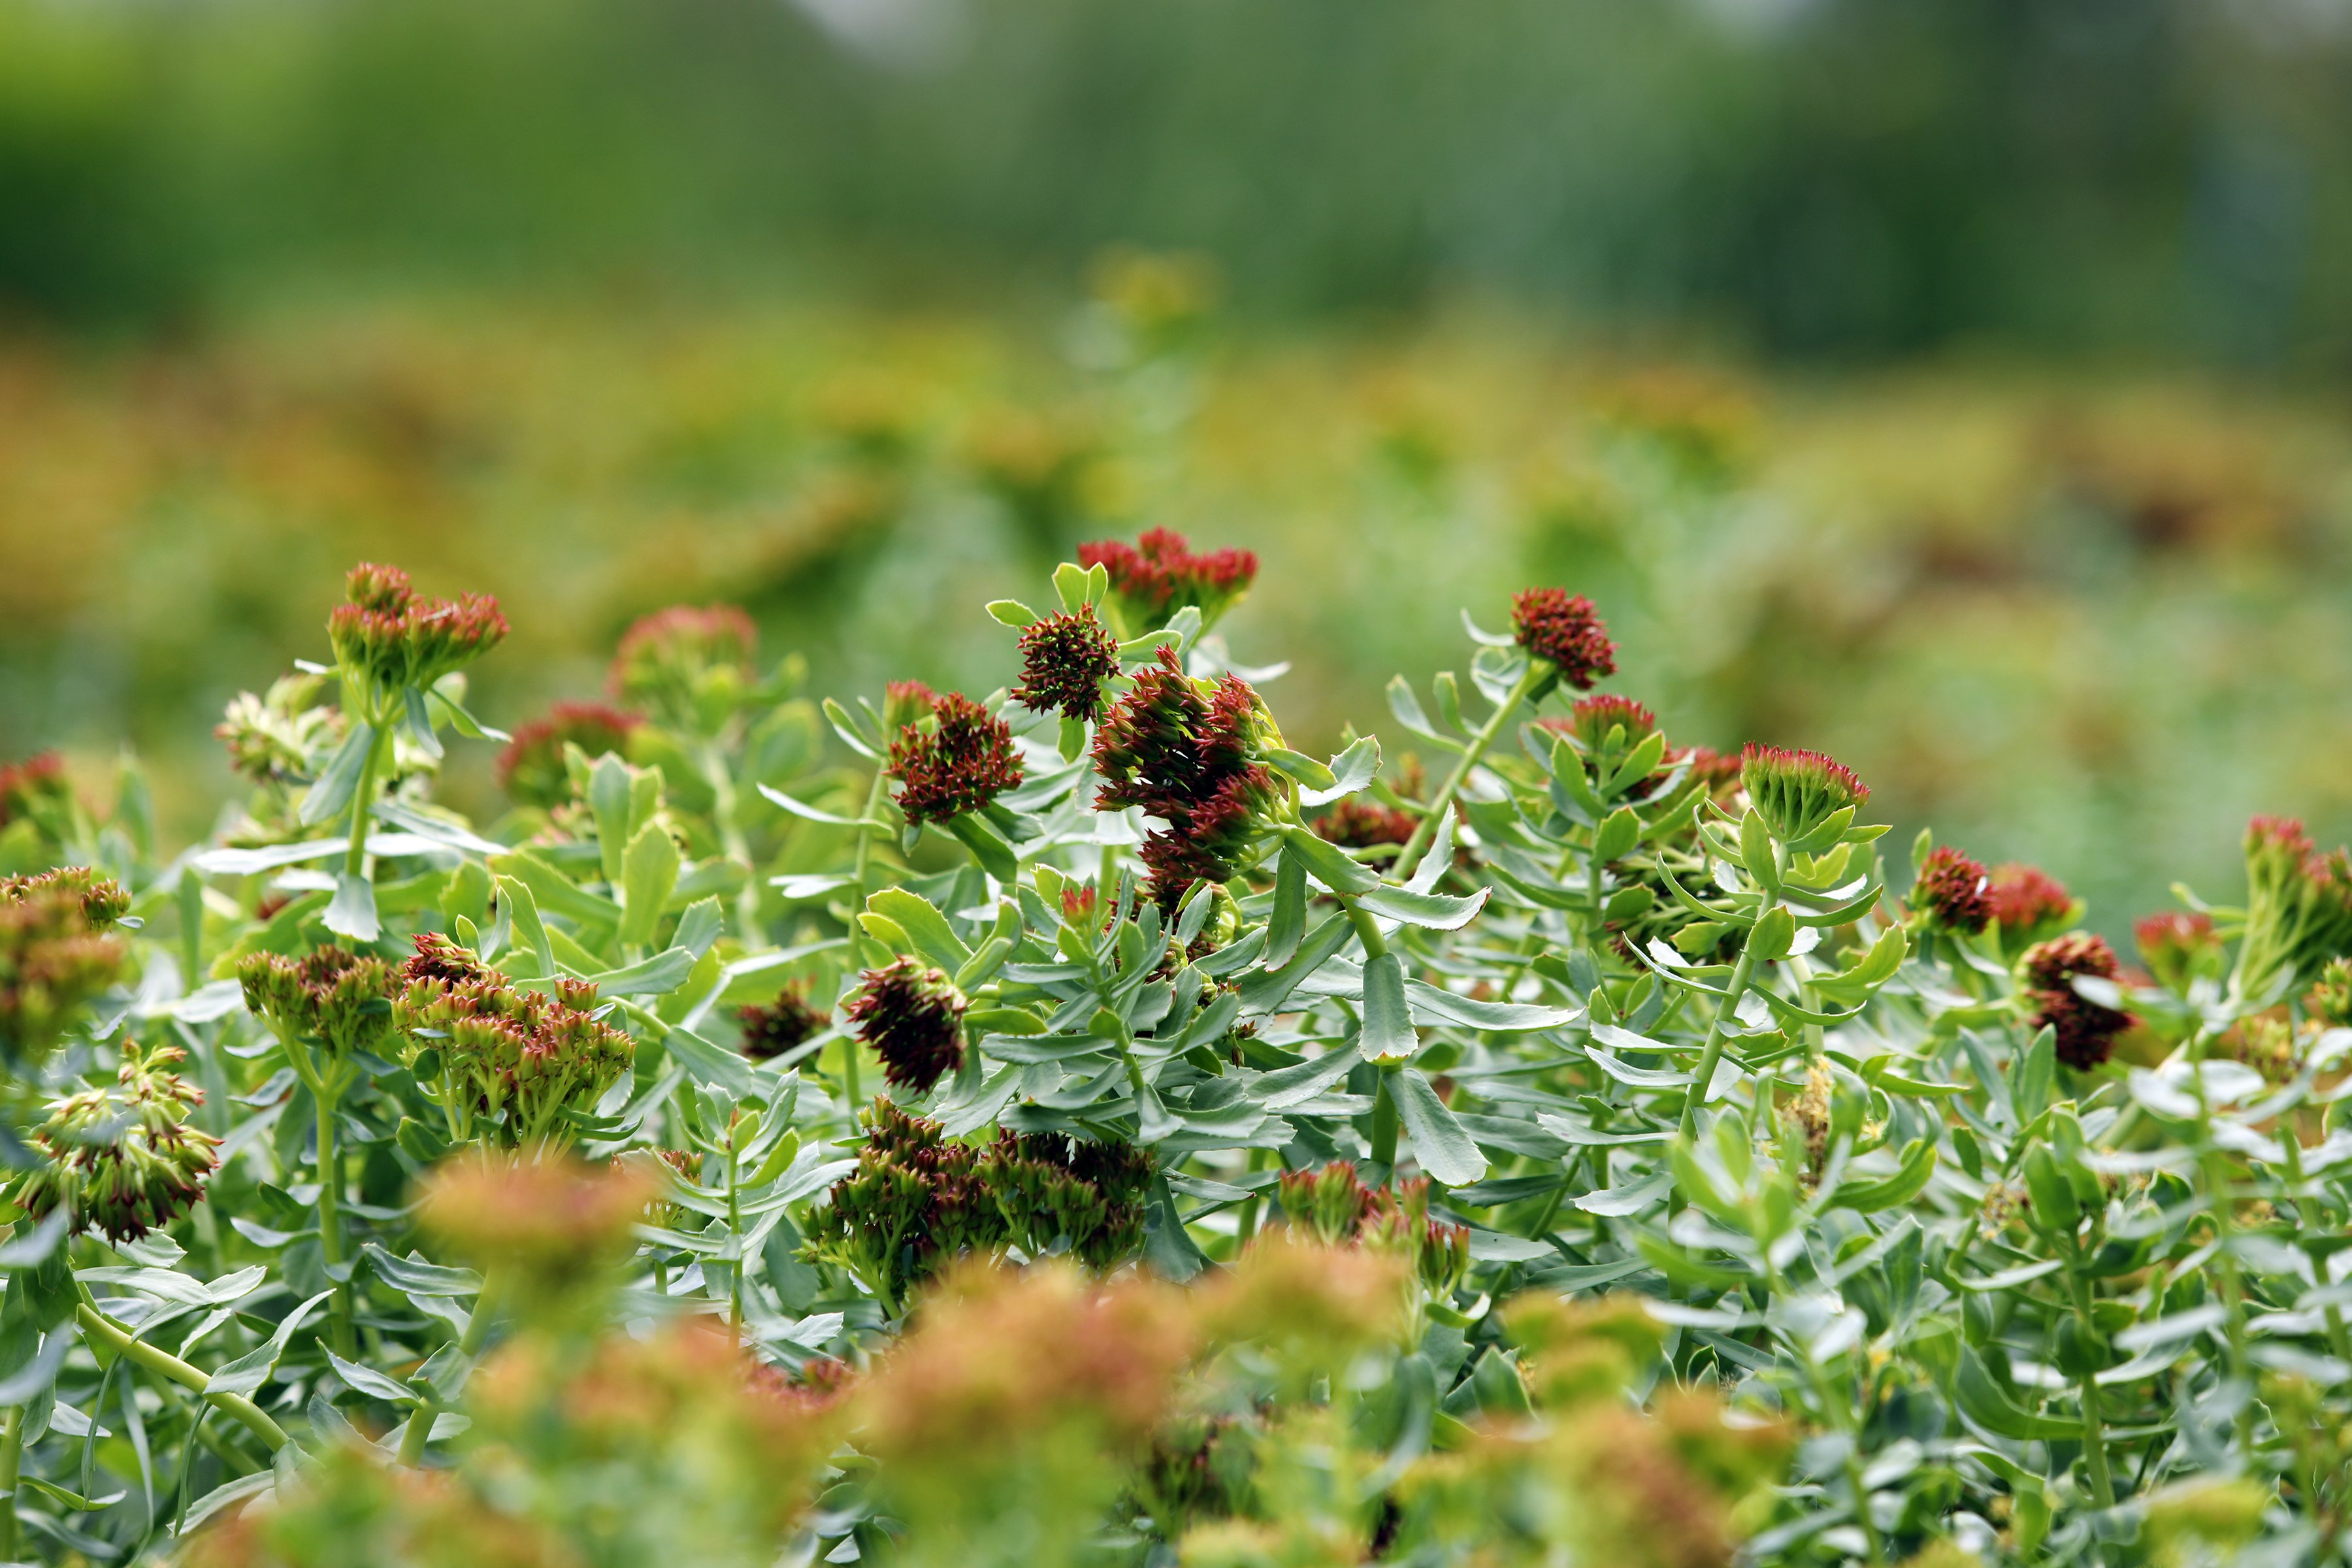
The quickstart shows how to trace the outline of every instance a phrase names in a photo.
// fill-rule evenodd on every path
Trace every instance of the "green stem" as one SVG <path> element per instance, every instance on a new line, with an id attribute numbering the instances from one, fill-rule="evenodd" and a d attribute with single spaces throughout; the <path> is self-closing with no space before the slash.
<path id="1" fill-rule="evenodd" d="M 77 1319 L 86 1335 L 131 1362 L 205 1397 L 212 1405 L 242 1423 L 273 1451 L 284 1446 L 288 1436 L 276 1421 L 244 1396 L 224 1393 L 205 1393 L 210 1375 L 182 1360 L 142 1340 L 86 1300 L 77 1307 Z"/>
<path id="2" fill-rule="evenodd" d="M 760 882 L 748 842 L 738 820 L 738 792 L 718 745 L 709 744 L 698 748 L 701 771 L 713 794 L 712 816 L 719 831 L 722 851 L 729 859 L 741 864 L 750 874 L 737 899 L 737 919 L 741 938 L 754 952 L 767 944 L 759 921 Z"/>
<path id="3" fill-rule="evenodd" d="M 1379 1068 L 1380 1077 L 1372 1114 L 1370 1159 L 1386 1173 L 1394 1168 L 1398 1125 L 1397 1110 L 1390 1088 L 1390 1080 L 1397 1068 L 1394 1064 L 1383 1064 Z"/>
<path id="4" fill-rule="evenodd" d="M 374 786 L 383 752 L 390 741 L 389 727 L 370 721 L 373 733 L 354 792 L 352 808 L 352 823 L 344 868 L 346 876 L 356 878 L 362 874 L 366 857 L 365 842 Z"/>
<path id="5" fill-rule="evenodd" d="M 1394 863 L 1392 877 L 1400 882 L 1409 878 L 1428 848 L 1439 825 L 1471 771 L 1478 764 L 1506 723 L 1519 708 L 1539 679 L 1550 678 L 1555 672 L 1549 663 L 1531 658 L 1517 683 L 1474 735 L 1450 776 L 1428 805 L 1425 814 Z"/>
<path id="6" fill-rule="evenodd" d="M 1253 1240 L 1257 1226 L 1261 1205 L 1261 1195 L 1254 1191 L 1238 1208 L 1234 1250 L 1236 1256 Z M 1246 1170 L 1254 1174 L 1262 1171 L 1268 1153 L 1266 1150 L 1253 1148 L 1247 1155 Z"/>
<path id="7" fill-rule="evenodd" d="M 2105 1444 L 2102 1404 L 2094 1372 L 2086 1371 L 2080 1379 L 2084 1442 L 2095 1497 L 2102 1508 L 2113 1507 L 2116 1500 Z M 2077 1322 L 2086 1344 L 2095 1336 L 2089 1284 L 2085 1276 L 2069 1269 L 2069 1282 Z"/>
<path id="8" fill-rule="evenodd" d="M 489 1274 L 485 1280 L 458 1346 L 460 1355 L 470 1361 L 480 1353 L 496 1314 L 499 1288 L 499 1276 Z M 397 1456 L 397 1462 L 411 1468 L 421 1466 L 433 1428 L 442 1409 L 437 1400 L 427 1396 L 412 1414 Z"/>
<path id="9" fill-rule="evenodd" d="M 4 1419 L 0 1419 L 0 1489 L 7 1495 L 6 1508 L 0 1510 L 0 1562 L 15 1563 L 21 1557 L 16 1493 L 20 1472 L 23 1440 L 22 1427 L 25 1407 L 20 1405 L 8 1408 Z"/>
<path id="10" fill-rule="evenodd" d="M 335 1292 L 330 1303 L 331 1333 L 337 1353 L 350 1360 L 355 1353 L 352 1298 L 348 1277 L 337 1279 L 334 1272 L 343 1263 L 343 1237 L 340 1215 L 341 1172 L 337 1144 L 335 1113 L 339 1094 L 314 1093 L 317 1114 L 317 1167 L 320 1182 L 318 1207 L 321 1255 Z"/>
<path id="11" fill-rule="evenodd" d="M 1681 1129 L 1685 1136 L 1696 1136 L 1697 1110 L 1711 1085 L 1724 1049 L 1724 1029 L 1732 1017 L 1752 978 L 1754 964 L 1752 948 L 1744 943 L 1725 994 L 1711 1018 L 1697 1068 L 1682 1113 Z M 1759 918 L 1769 911 L 1775 900 L 1768 899 L 1759 910 Z"/>

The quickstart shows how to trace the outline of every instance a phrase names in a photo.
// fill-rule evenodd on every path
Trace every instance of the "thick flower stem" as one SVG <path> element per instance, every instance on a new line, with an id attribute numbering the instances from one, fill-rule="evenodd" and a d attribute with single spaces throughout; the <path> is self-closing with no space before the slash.
<path id="1" fill-rule="evenodd" d="M 500 1293 L 500 1278 L 495 1274 L 487 1275 L 457 1348 L 461 1356 L 470 1362 L 481 1352 L 495 1318 Z M 397 1455 L 397 1462 L 410 1468 L 421 1467 L 433 1428 L 442 1409 L 438 1401 L 428 1395 L 411 1415 Z"/>
<path id="2" fill-rule="evenodd" d="M 1400 881 L 1410 877 L 1433 840 L 1437 827 L 1462 785 L 1538 681 L 1553 675 L 1552 667 L 1543 661 L 1530 659 L 1519 680 L 1475 734 L 1444 785 L 1428 804 L 1425 814 L 1394 862 L 1392 876 Z"/>
<path id="3" fill-rule="evenodd" d="M 2113 1507 L 2116 1500 L 2105 1444 L 2102 1404 L 2094 1372 L 2086 1371 L 2079 1380 L 2084 1448 L 2095 1498 L 2102 1508 Z M 2070 1287 L 2078 1325 L 2087 1342 L 2095 1333 L 2089 1282 L 2082 1274 L 2070 1271 Z"/>
<path id="4" fill-rule="evenodd" d="M 0 1492 L 6 1493 L 6 1507 L 0 1510 L 0 1562 L 15 1563 L 21 1557 L 16 1493 L 21 1467 L 23 1438 L 22 1428 L 25 1407 L 21 1405 L 9 1407 L 0 1421 Z"/>
<path id="5" fill-rule="evenodd" d="M 205 1397 L 209 1403 L 246 1426 L 274 1452 L 288 1441 L 288 1436 L 276 1421 L 244 1396 L 224 1393 L 205 1394 L 209 1375 L 182 1360 L 141 1340 L 86 1300 L 77 1308 L 77 1321 L 90 1339 L 152 1373 L 168 1379 Z"/>
<path id="6" fill-rule="evenodd" d="M 1682 1114 L 1681 1130 L 1685 1136 L 1696 1135 L 1697 1111 L 1711 1085 L 1724 1049 L 1724 1031 L 1748 987 L 1755 968 L 1752 950 L 1744 944 L 1724 994 L 1710 1022 L 1698 1064 Z"/>
<path id="7" fill-rule="evenodd" d="M 355 879 L 362 874 L 366 857 L 366 837 L 375 782 L 382 764 L 383 754 L 391 741 L 388 727 L 372 723 L 373 735 L 352 797 L 352 823 L 344 866 L 345 874 Z"/>
<path id="8" fill-rule="evenodd" d="M 348 1277 L 336 1279 L 336 1271 L 343 1262 L 343 1235 L 340 1214 L 341 1177 L 335 1119 L 338 1095 L 316 1092 L 317 1123 L 317 1167 L 320 1182 L 318 1207 L 321 1257 L 335 1291 L 330 1303 L 331 1333 L 337 1353 L 349 1359 L 355 1354 L 352 1299 Z"/>
<path id="9" fill-rule="evenodd" d="M 1371 1118 L 1370 1159 L 1384 1172 L 1392 1172 L 1395 1163 L 1398 1123 L 1397 1109 L 1390 1088 L 1390 1079 L 1397 1069 L 1394 1065 L 1384 1064 L 1379 1068 L 1380 1076 Z"/>

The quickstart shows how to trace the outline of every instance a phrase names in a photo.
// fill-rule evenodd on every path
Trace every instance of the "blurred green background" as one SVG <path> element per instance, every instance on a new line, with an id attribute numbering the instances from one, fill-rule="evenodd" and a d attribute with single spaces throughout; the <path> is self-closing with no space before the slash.
<path id="1" fill-rule="evenodd" d="M 2252 810 L 2300 812 L 2331 837 L 2352 832 L 2352 434 L 2343 416 L 2352 336 L 2352 6 L 2344 0 L 0 0 L 0 759 L 58 744 L 95 781 L 124 741 L 152 760 L 172 821 L 201 833 L 230 786 L 206 734 L 224 700 L 323 646 L 323 609 L 355 556 L 399 561 L 433 589 L 498 592 L 517 628 L 477 688 L 497 719 L 594 690 L 610 641 L 635 614 L 679 599 L 741 602 L 832 690 L 908 674 L 986 690 L 1011 674 L 1010 639 L 977 606 L 1042 584 L 1076 541 L 1160 523 L 1260 552 L 1265 575 L 1227 629 L 1243 662 L 1295 661 L 1268 694 L 1298 741 L 1386 726 L 1381 684 L 1467 660 L 1458 610 L 1500 625 L 1510 589 L 1540 579 L 1591 593 L 1624 641 L 1620 688 L 1654 702 L 1683 740 L 1816 744 L 1856 764 L 1890 816 L 1992 857 L 2034 858 L 2078 887 L 2111 931 L 2183 877 L 2231 894 L 2237 829 Z M 483 802 L 488 762 L 477 747 L 451 787 Z"/>

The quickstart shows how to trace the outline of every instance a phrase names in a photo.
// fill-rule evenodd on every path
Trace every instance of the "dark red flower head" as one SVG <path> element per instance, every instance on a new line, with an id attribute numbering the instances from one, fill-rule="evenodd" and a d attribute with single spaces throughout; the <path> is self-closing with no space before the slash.
<path id="1" fill-rule="evenodd" d="M 845 1007 L 845 1015 L 861 1040 L 876 1050 L 889 1084 L 920 1096 L 963 1061 L 962 1018 L 968 1002 L 944 973 L 903 956 L 884 967 L 864 973 L 859 992 Z"/>
<path id="2" fill-rule="evenodd" d="M 1381 845 L 1402 846 L 1409 842 L 1418 824 L 1409 813 L 1370 801 L 1350 798 L 1342 800 L 1313 820 L 1312 826 L 1326 840 L 1351 848 L 1365 848 Z"/>
<path id="3" fill-rule="evenodd" d="M 742 1054 L 752 1060 L 767 1060 L 782 1055 L 806 1043 L 829 1026 L 829 1017 L 812 1005 L 806 982 L 794 982 L 782 987 L 772 1004 L 746 1005 L 738 1010 Z"/>
<path id="4" fill-rule="evenodd" d="M 1551 665 L 1559 680 L 1578 690 L 1589 690 L 1598 679 L 1615 673 L 1614 646 L 1589 598 L 1570 595 L 1563 588 L 1534 588 L 1517 593 L 1513 600 L 1513 623 L 1516 640 L 1532 658 Z"/>
<path id="5" fill-rule="evenodd" d="M 1259 710 L 1255 694 L 1246 683 L 1228 674 L 1205 693 L 1183 670 L 1172 649 L 1161 647 L 1158 663 L 1138 672 L 1129 691 L 1105 716 L 1092 752 L 1105 785 L 1095 802 L 1098 810 L 1139 807 L 1169 825 L 1148 837 L 1140 855 L 1153 871 L 1154 896 L 1171 908 L 1195 879 L 1228 880 L 1274 800 L 1274 778 L 1256 761 Z"/>
<path id="6" fill-rule="evenodd" d="M 1908 900 L 1911 909 L 1942 929 L 1971 936 L 1982 931 L 1992 917 L 1987 892 L 1988 874 L 1985 866 L 1951 846 L 1938 846 L 1930 852 L 1918 874 Z"/>
<path id="7" fill-rule="evenodd" d="M 1120 672 L 1118 639 L 1100 623 L 1090 605 L 1075 614 L 1050 616 L 1034 623 L 1021 633 L 1019 646 L 1023 665 L 1021 683 L 1011 695 L 1034 711 L 1055 710 L 1067 719 L 1091 722 L 1100 715 L 1104 685 Z"/>
<path id="8" fill-rule="evenodd" d="M 1204 625 L 1211 624 L 1249 591 L 1259 567 L 1255 552 L 1235 548 L 1194 554 L 1185 536 L 1161 527 L 1145 531 L 1133 546 L 1118 540 L 1080 544 L 1079 565 L 1106 567 L 1124 626 L 1134 635 L 1162 626 L 1176 612 L 1187 606 L 1199 606 Z"/>
<path id="9" fill-rule="evenodd" d="M 406 687 L 429 688 L 443 677 L 466 667 L 501 641 L 509 630 L 494 597 L 466 593 L 455 600 L 432 600 L 415 594 L 406 574 L 394 567 L 362 563 L 347 575 L 346 602 L 331 610 L 327 629 L 339 665 L 388 693 Z"/>
<path id="10" fill-rule="evenodd" d="M 902 786 L 897 801 L 911 825 L 940 821 L 982 807 L 1023 781 L 1024 768 L 1014 751 L 1010 726 L 978 702 L 957 693 L 936 700 L 932 720 L 899 729 L 890 742 L 888 772 Z"/>
<path id="11" fill-rule="evenodd" d="M 643 721 L 635 715 L 596 703 L 561 701 L 552 705 L 546 717 L 518 726 L 497 763 L 497 779 L 501 789 L 518 804 L 551 808 L 570 798 L 572 791 L 564 759 L 566 744 L 576 745 L 592 760 L 607 753 L 625 754 L 630 733 Z"/>
<path id="12" fill-rule="evenodd" d="M 1992 869 L 1986 892 L 1992 919 L 2000 926 L 2005 939 L 2028 943 L 2053 933 L 2074 919 L 2075 902 L 2066 887 L 2036 867 L 2021 863 L 2007 863 Z"/>
<path id="13" fill-rule="evenodd" d="M 2054 1031 L 2057 1058 L 2078 1069 L 2088 1070 L 2108 1059 L 2115 1037 L 2137 1023 L 2133 1016 L 2089 1000 L 2077 993 L 2071 983 L 2079 976 L 2113 980 L 2120 977 L 2120 963 L 2105 938 L 2090 932 L 2074 932 L 2042 942 L 2028 950 L 2020 963 L 2026 994 L 2036 1009 L 2030 1021 L 2032 1028 L 2050 1027 Z"/>

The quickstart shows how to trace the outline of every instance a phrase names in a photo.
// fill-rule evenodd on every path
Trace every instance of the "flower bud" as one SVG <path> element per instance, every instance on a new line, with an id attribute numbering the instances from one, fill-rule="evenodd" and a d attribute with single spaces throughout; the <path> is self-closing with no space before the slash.
<path id="1" fill-rule="evenodd" d="M 20 819 L 37 819 L 72 806 L 75 799 L 70 783 L 66 777 L 63 759 L 55 752 L 43 752 L 17 763 L 0 764 L 0 828 Z"/>
<path id="2" fill-rule="evenodd" d="M 1603 693 L 1580 699 L 1574 703 L 1568 721 L 1546 720 L 1539 727 L 1571 735 L 1586 753 L 1598 756 L 1605 748 L 1612 731 L 1622 731 L 1617 744 L 1621 750 L 1632 750 L 1658 729 L 1654 714 L 1643 704 L 1623 696 Z"/>
<path id="3" fill-rule="evenodd" d="M 674 605 L 639 619 L 623 635 L 607 674 L 607 689 L 616 700 L 646 708 L 669 723 L 685 728 L 716 729 L 753 683 L 757 630 L 748 615 L 738 607 L 716 605 L 705 607 Z"/>
<path id="4" fill-rule="evenodd" d="M 979 703 L 958 693 L 937 698 L 931 718 L 896 730 L 889 744 L 888 773 L 902 785 L 897 802 L 911 826 L 941 821 L 983 807 L 1022 782 L 1024 769 L 1014 750 L 1009 724 Z"/>
<path id="5" fill-rule="evenodd" d="M 1785 846 L 1801 845 L 1823 829 L 1836 813 L 1865 804 L 1870 791 L 1853 772 L 1822 753 L 1749 743 L 1741 753 L 1741 778 L 1751 805 L 1777 841 Z"/>
<path id="6" fill-rule="evenodd" d="M 239 962 L 237 971 L 247 1009 L 266 1018 L 283 1040 L 315 1046 L 339 1059 L 355 1051 L 373 1051 L 386 1039 L 391 1028 L 392 972 L 380 958 L 354 954 L 330 943 L 299 959 L 267 952 L 250 953 Z"/>
<path id="7" fill-rule="evenodd" d="M 405 574 L 393 567 L 362 563 L 347 576 L 346 602 L 331 611 L 328 626 L 331 644 L 342 670 L 372 686 L 380 697 L 409 687 L 429 688 L 444 677 L 466 667 L 504 639 L 509 628 L 494 597 L 466 593 L 455 600 L 429 600 L 415 594 Z"/>
<path id="8" fill-rule="evenodd" d="M 2330 960 L 2352 951 L 2352 858 L 2340 848 L 2323 856 L 2317 852 L 2299 822 L 2288 818 L 2254 817 L 2244 840 L 2248 891 L 2245 933 L 2239 951 L 2234 984 L 2242 995 L 2259 1002 L 2272 1001 L 2279 988 L 2297 976 L 2315 976 Z"/>
<path id="9" fill-rule="evenodd" d="M 1579 691 L 1589 690 L 1598 679 L 1615 673 L 1615 647 L 1591 601 L 1583 595 L 1571 595 L 1562 587 L 1525 589 L 1513 596 L 1513 623 L 1515 640 L 1532 658 L 1548 665 L 1558 680 Z"/>
<path id="10" fill-rule="evenodd" d="M 1320 837 L 1346 847 L 1368 848 L 1384 845 L 1402 846 L 1409 842 L 1418 824 L 1409 813 L 1365 800 L 1348 797 L 1313 819 L 1311 826 Z"/>
<path id="11" fill-rule="evenodd" d="M 202 1092 L 168 1069 L 184 1059 L 184 1052 L 167 1047 L 146 1050 L 129 1043 L 113 1088 L 83 1090 L 57 1102 L 32 1139 L 47 1162 L 21 1177 L 10 1194 L 11 1200 L 37 1218 L 62 1206 L 70 1214 L 73 1232 L 97 1231 L 116 1242 L 131 1241 L 178 1221 L 204 1194 L 205 1182 L 217 1163 L 217 1140 L 184 1124 L 188 1112 L 202 1101 Z"/>
<path id="12" fill-rule="evenodd" d="M 2306 1003 L 2306 1009 L 2314 1019 L 2329 1027 L 2352 1027 L 2352 959 L 2337 958 L 2322 969 Z"/>
<path id="13" fill-rule="evenodd" d="M 124 940 L 110 930 L 129 910 L 129 896 L 113 881 L 84 868 L 69 868 L 26 877 L 0 878 L 0 1050 L 13 1064 L 27 1064 L 46 1054 L 89 1001 L 116 983 L 129 956 Z"/>
<path id="14" fill-rule="evenodd" d="M 2157 982 L 2178 994 L 2185 994 L 2193 980 L 2200 977 L 2219 978 L 2226 961 L 2225 945 L 2214 928 L 2211 917 L 2200 911 L 2171 910 L 2147 916 L 2135 923 L 2134 931 L 2139 955 Z"/>
<path id="15" fill-rule="evenodd" d="M 633 1061 L 635 1042 L 624 1031 L 600 1020 L 595 986 L 566 977 L 556 982 L 554 995 L 512 985 L 504 975 L 444 939 L 418 939 L 418 952 L 403 968 L 404 988 L 392 1005 L 392 1023 L 411 1042 L 408 1062 L 436 1087 L 462 1140 L 487 1140 L 510 1148 L 565 1145 L 573 1136 L 566 1112 L 589 1113 Z"/>
<path id="16" fill-rule="evenodd" d="M 567 746 L 575 745 L 592 760 L 607 753 L 625 755 L 631 732 L 643 721 L 636 716 L 598 703 L 555 702 L 545 718 L 519 725 L 497 762 L 497 781 L 501 790 L 519 805 L 550 809 L 572 798 L 574 793 L 565 758 Z"/>
<path id="17" fill-rule="evenodd" d="M 944 973 L 907 957 L 863 974 L 860 991 L 845 1010 L 859 1038 L 877 1051 L 883 1064 L 887 1082 L 919 1096 L 963 1062 L 962 1018 L 967 1000 Z"/>
<path id="18" fill-rule="evenodd" d="M 1101 716 L 1103 686 L 1121 672 L 1117 637 L 1102 626 L 1090 605 L 1074 615 L 1060 615 L 1038 620 L 1022 632 L 1018 645 L 1023 662 L 1021 683 L 1011 692 L 1014 699 L 1034 711 L 1055 710 L 1066 719 L 1090 722 Z"/>
<path id="19" fill-rule="evenodd" d="M 2004 949 L 2011 954 L 2056 934 L 2081 917 L 2081 906 L 2062 883 L 2035 866 L 2008 862 L 1991 870 L 1985 894 L 1992 920 L 1999 926 Z"/>

